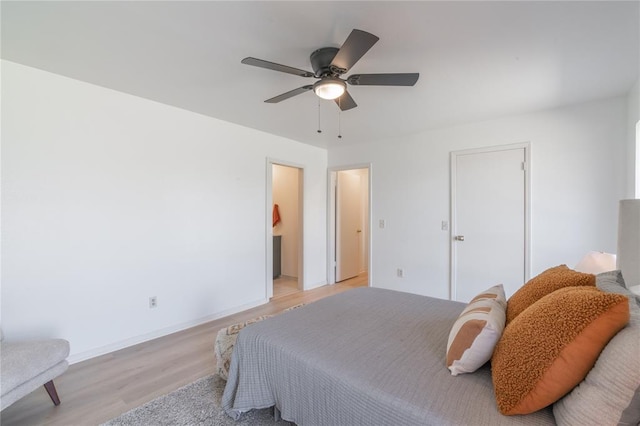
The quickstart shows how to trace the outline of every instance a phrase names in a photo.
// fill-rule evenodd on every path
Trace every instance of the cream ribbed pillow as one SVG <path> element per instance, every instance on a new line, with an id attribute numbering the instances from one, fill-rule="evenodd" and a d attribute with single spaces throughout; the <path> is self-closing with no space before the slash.
<path id="1" fill-rule="evenodd" d="M 611 339 L 598 358 L 594 366 L 581 383 L 563 398 L 554 404 L 553 410 L 556 422 L 560 426 L 595 424 L 610 425 L 640 425 L 640 307 L 633 294 L 626 289 L 623 277 L 620 271 L 613 271 L 596 275 L 596 287 L 605 292 L 626 295 L 629 299 L 630 323 Z"/>
<path id="2" fill-rule="evenodd" d="M 488 361 L 491 357 L 494 349 L 504 330 L 506 314 L 506 299 L 502 283 L 489 289 L 476 296 L 467 306 L 460 315 L 451 329 L 448 341 L 446 363 L 452 375 L 474 372 Z"/>

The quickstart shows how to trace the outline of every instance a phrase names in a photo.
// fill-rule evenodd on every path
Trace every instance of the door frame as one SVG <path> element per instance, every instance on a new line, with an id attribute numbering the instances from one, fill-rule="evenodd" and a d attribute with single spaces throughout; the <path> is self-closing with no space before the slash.
<path id="1" fill-rule="evenodd" d="M 265 269 L 266 273 L 265 280 L 265 295 L 268 301 L 273 295 L 273 234 L 272 217 L 273 205 L 273 166 L 277 165 L 295 168 L 298 169 L 298 225 L 299 229 L 298 254 L 298 271 L 297 284 L 299 290 L 304 290 L 304 201 L 305 173 L 303 165 L 283 160 L 266 157 L 266 164 L 265 231 L 265 263 L 266 261 Z"/>
<path id="2" fill-rule="evenodd" d="M 524 247 L 524 276 L 525 282 L 530 278 L 531 239 L 531 231 L 530 227 L 531 219 L 531 204 L 530 200 L 531 190 L 531 146 L 530 142 L 523 142 L 510 144 L 484 147 L 453 151 L 450 152 L 450 180 L 451 184 L 450 191 L 450 233 L 449 237 L 450 251 L 450 269 L 449 292 L 449 299 L 453 301 L 453 297 L 456 292 L 456 249 L 457 245 L 454 242 L 454 236 L 457 235 L 457 224 L 455 223 L 456 213 L 456 174 L 457 170 L 456 165 L 458 156 L 464 155 L 520 149 L 524 149 L 524 193 L 524 214 L 525 218 L 524 235 L 525 242 Z"/>
<path id="3" fill-rule="evenodd" d="M 336 265 L 335 261 L 336 229 L 336 180 L 337 172 L 358 169 L 368 169 L 368 204 L 366 208 L 368 215 L 368 263 L 367 267 L 368 279 L 368 287 L 372 286 L 373 280 L 372 264 L 373 260 L 372 215 L 372 163 L 360 163 L 360 164 L 332 167 L 328 168 L 327 179 L 327 283 L 330 285 L 335 284 L 336 273 L 335 269 Z"/>

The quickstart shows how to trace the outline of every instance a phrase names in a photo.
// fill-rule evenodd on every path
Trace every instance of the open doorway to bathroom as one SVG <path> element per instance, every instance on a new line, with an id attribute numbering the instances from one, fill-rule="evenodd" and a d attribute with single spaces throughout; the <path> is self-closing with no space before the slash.
<path id="1" fill-rule="evenodd" d="M 272 205 L 271 210 L 273 243 L 272 247 L 273 253 L 272 293 L 270 297 L 279 297 L 295 293 L 303 289 L 302 278 L 302 243 L 303 239 L 302 214 L 302 195 L 303 169 L 294 166 L 271 163 Z"/>

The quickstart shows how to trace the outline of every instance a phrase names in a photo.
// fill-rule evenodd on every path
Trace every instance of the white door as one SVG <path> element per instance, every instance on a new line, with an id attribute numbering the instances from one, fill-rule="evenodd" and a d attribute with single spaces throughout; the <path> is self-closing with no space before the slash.
<path id="1" fill-rule="evenodd" d="M 525 282 L 528 266 L 526 170 L 527 147 L 520 146 L 512 148 L 494 148 L 490 150 L 452 152 L 452 299 L 467 302 L 480 292 L 493 285 L 502 283 L 508 298 Z"/>
<path id="2" fill-rule="evenodd" d="M 362 231 L 360 222 L 361 212 L 361 202 L 360 175 L 343 171 L 337 172 L 336 183 L 336 282 L 342 281 L 349 278 L 355 277 L 359 273 L 360 253 L 360 235 Z"/>

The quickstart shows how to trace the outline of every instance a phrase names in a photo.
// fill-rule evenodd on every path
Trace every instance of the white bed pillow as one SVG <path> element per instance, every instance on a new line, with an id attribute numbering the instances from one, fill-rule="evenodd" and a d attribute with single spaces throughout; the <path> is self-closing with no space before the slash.
<path id="1" fill-rule="evenodd" d="M 472 300 L 463 311 L 455 322 L 450 332 L 447 347 L 446 365 L 454 376 L 459 374 L 474 372 L 488 361 L 491 357 L 495 347 L 504 330 L 506 318 L 506 299 L 503 286 L 499 284 L 481 293 Z"/>
<path id="2" fill-rule="evenodd" d="M 594 251 L 589 251 L 573 269 L 578 272 L 593 274 L 597 274 L 612 271 L 616 269 L 616 254 Z"/>

